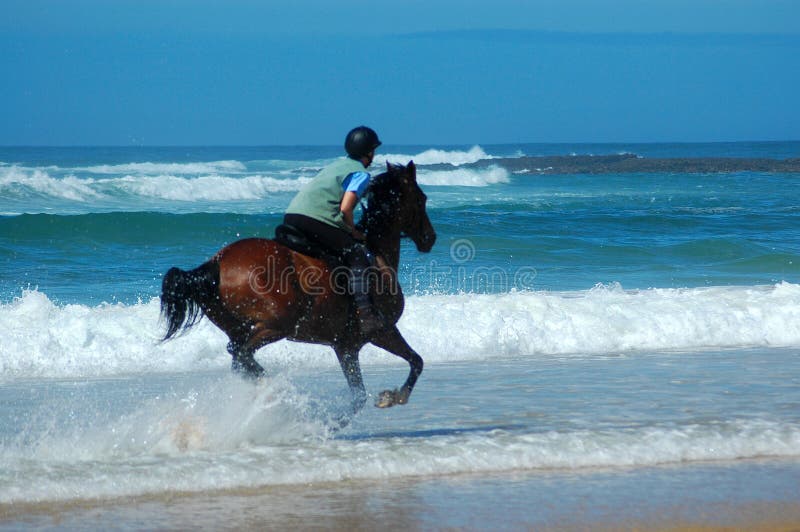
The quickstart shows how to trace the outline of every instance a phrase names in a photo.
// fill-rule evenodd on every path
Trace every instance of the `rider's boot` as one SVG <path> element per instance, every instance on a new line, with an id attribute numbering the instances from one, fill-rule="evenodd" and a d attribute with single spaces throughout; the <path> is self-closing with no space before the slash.
<path id="1" fill-rule="evenodd" d="M 370 295 L 368 273 L 367 268 L 357 267 L 353 267 L 351 271 L 350 283 L 350 287 L 356 306 L 356 313 L 361 331 L 364 336 L 369 336 L 377 332 L 386 326 L 385 320 L 378 310 L 373 306 Z"/>

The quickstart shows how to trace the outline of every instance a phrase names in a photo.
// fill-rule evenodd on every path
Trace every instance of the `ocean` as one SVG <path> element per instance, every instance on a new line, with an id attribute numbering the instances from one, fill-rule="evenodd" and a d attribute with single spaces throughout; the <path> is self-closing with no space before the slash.
<path id="1" fill-rule="evenodd" d="M 170 266 L 193 268 L 239 237 L 271 237 L 294 193 L 342 151 L 337 147 L 0 147 L 0 526 L 155 528 L 270 526 L 372 527 L 376 522 L 419 528 L 543 528 L 666 518 L 704 519 L 713 523 L 751 504 L 795 505 L 800 484 L 800 173 L 755 171 L 689 172 L 665 165 L 659 171 L 601 172 L 598 161 L 622 154 L 640 159 L 787 159 L 800 157 L 800 142 L 688 144 L 529 144 L 473 146 L 382 146 L 371 171 L 414 159 L 438 240 L 431 253 L 423 254 L 404 241 L 399 276 L 408 301 L 399 328 L 426 364 L 409 404 L 382 411 L 369 406 L 342 429 L 335 421 L 348 406 L 349 392 L 330 348 L 281 341 L 256 353 L 269 378 L 254 385 L 231 375 L 225 336 L 205 319 L 185 335 L 163 343 L 158 298 L 162 276 Z M 360 355 L 369 395 L 403 383 L 408 366 L 370 345 Z M 589 158 L 589 171 L 569 174 L 534 164 L 550 156 Z"/>

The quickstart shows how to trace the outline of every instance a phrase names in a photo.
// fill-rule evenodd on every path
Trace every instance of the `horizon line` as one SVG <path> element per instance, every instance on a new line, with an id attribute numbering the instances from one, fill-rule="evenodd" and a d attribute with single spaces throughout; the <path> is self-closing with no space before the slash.
<path id="1" fill-rule="evenodd" d="M 670 30 L 658 31 L 637 31 L 633 30 L 615 31 L 581 31 L 520 28 L 473 28 L 464 29 L 427 30 L 395 34 L 396 37 L 412 39 L 421 38 L 444 39 L 474 39 L 479 40 L 492 39 L 509 42 L 524 41 L 543 41 L 555 44 L 578 43 L 589 43 L 610 45 L 629 44 L 673 44 L 696 45 L 730 45 L 753 44 L 780 46 L 785 45 L 800 46 L 800 33 L 774 32 L 674 31 Z"/>
<path id="2" fill-rule="evenodd" d="M 504 146 L 527 145 L 608 145 L 631 144 L 643 145 L 664 144 L 735 144 L 800 143 L 799 139 L 741 140 L 676 141 L 533 141 L 511 142 L 498 142 L 412 143 L 385 143 L 384 146 L 393 147 L 420 147 L 425 146 L 438 147 L 461 146 Z M 340 148 L 339 144 L 222 144 L 201 143 L 197 144 L 0 144 L 0 149 L 37 148 L 265 148 L 269 147 L 290 148 Z"/>

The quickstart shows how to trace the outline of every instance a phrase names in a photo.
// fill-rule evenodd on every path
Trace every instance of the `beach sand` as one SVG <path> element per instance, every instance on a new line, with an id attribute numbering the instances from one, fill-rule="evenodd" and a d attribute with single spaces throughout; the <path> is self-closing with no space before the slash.
<path id="1" fill-rule="evenodd" d="M 789 461 L 750 461 L 742 463 L 713 463 L 629 469 L 614 469 L 579 472 L 552 471 L 522 472 L 514 474 L 438 476 L 378 482 L 347 481 L 310 485 L 276 486 L 230 491 L 194 493 L 173 493 L 122 499 L 0 506 L 0 529 L 38 528 L 139 530 L 144 529 L 175 530 L 179 529 L 360 530 L 586 530 L 700 531 L 723 530 L 781 531 L 800 530 L 800 463 Z"/>

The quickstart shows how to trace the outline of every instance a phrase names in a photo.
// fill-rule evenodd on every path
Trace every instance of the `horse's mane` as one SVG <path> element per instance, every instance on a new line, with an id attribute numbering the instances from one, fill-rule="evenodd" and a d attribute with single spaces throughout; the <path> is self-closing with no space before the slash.
<path id="1" fill-rule="evenodd" d="M 395 188 L 398 182 L 397 175 L 407 168 L 405 166 L 388 163 L 386 171 L 375 176 L 371 179 L 370 188 L 370 193 L 378 193 Z"/>
<path id="2" fill-rule="evenodd" d="M 367 195 L 367 202 L 364 217 L 373 216 L 396 207 L 396 203 L 399 198 L 396 192 L 399 187 L 400 181 L 399 176 L 405 168 L 403 165 L 395 165 L 389 164 L 386 171 L 373 177 L 371 181 L 369 191 Z"/>
<path id="3" fill-rule="evenodd" d="M 375 223 L 382 219 L 384 215 L 389 215 L 397 209 L 397 204 L 399 197 L 396 192 L 400 183 L 399 176 L 406 167 L 402 165 L 387 164 L 387 171 L 376 175 L 372 177 L 366 203 L 363 210 L 363 215 L 357 226 L 362 230 L 367 228 L 370 222 Z"/>

